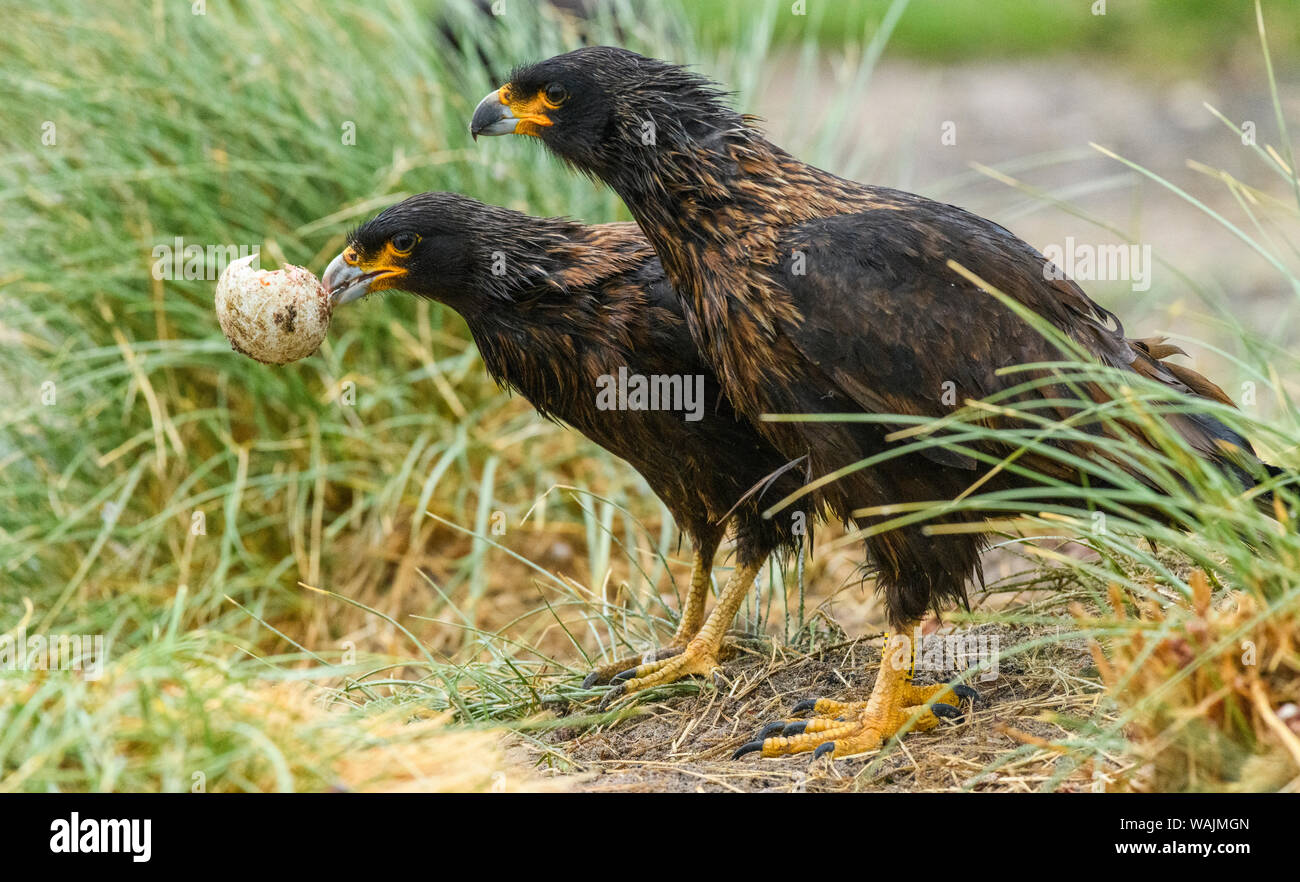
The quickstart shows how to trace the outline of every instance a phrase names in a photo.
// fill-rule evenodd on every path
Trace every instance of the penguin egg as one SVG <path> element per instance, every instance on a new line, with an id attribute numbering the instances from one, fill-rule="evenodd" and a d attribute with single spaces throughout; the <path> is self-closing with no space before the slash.
<path id="1" fill-rule="evenodd" d="M 255 269 L 250 265 L 258 256 L 253 255 L 228 264 L 216 283 L 215 306 L 221 328 L 234 350 L 267 364 L 281 365 L 301 359 L 315 352 L 328 333 L 332 308 L 329 296 L 315 275 L 303 267 L 289 265 L 273 271 Z"/>

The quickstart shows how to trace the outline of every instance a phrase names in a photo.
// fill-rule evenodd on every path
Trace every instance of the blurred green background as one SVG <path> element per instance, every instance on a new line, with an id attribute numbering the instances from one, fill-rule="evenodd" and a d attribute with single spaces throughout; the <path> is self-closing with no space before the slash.
<path id="1" fill-rule="evenodd" d="M 1068 54 L 1113 60 L 1146 73 L 1169 72 L 1169 66 L 1196 71 L 1235 61 L 1241 50 L 1253 51 L 1257 44 L 1251 4 L 1206 0 L 1131 0 L 1043 2 L 1036 0 L 931 0 L 911 3 L 891 38 L 891 52 L 941 64 L 978 59 L 1003 59 Z M 890 0 L 793 0 L 779 5 L 792 14 L 780 16 L 775 29 L 777 40 L 791 44 L 813 37 L 823 46 L 855 41 L 872 32 L 890 9 Z M 687 6 L 687 14 L 703 39 L 726 44 L 753 12 L 749 5 L 725 0 L 700 0 Z M 1300 18 L 1283 3 L 1265 4 L 1277 52 L 1295 54 Z"/>

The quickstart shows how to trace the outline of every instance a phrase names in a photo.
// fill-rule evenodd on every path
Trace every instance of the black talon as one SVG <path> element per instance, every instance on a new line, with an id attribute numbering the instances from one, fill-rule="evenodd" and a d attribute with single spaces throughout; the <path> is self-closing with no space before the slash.
<path id="1" fill-rule="evenodd" d="M 785 721 L 774 721 L 763 726 L 756 737 L 761 741 L 783 732 L 787 725 Z"/>
<path id="2" fill-rule="evenodd" d="M 824 755 L 835 752 L 835 742 L 826 742 L 816 748 L 814 752 L 813 759 L 815 761 Z"/>
<path id="3" fill-rule="evenodd" d="M 597 711 L 604 711 L 609 705 L 613 701 L 625 692 L 625 688 L 621 685 L 617 685 L 608 690 L 597 706 Z"/>
<path id="4" fill-rule="evenodd" d="M 796 714 L 805 711 L 814 711 L 818 699 L 807 699 L 802 701 L 801 701 L 794 706 L 792 713 Z"/>
<path id="5" fill-rule="evenodd" d="M 633 668 L 621 672 L 614 676 L 610 681 L 611 685 L 617 685 L 625 682 L 628 680 L 635 678 L 637 669 Z"/>
<path id="6" fill-rule="evenodd" d="M 952 687 L 953 691 L 958 697 L 967 699 L 975 703 L 979 698 L 979 694 L 977 690 L 967 685 L 961 684 Z"/>
<path id="7" fill-rule="evenodd" d="M 955 719 L 962 719 L 963 713 L 959 708 L 943 703 L 936 703 L 931 706 L 931 710 L 936 716 Z"/>
<path id="8" fill-rule="evenodd" d="M 800 721 L 787 724 L 783 728 L 782 737 L 789 737 L 801 734 L 805 731 L 807 725 L 807 721 Z"/>
<path id="9" fill-rule="evenodd" d="M 588 689 L 598 684 L 600 677 L 598 671 L 593 671 L 582 681 L 581 688 Z"/>
<path id="10" fill-rule="evenodd" d="M 753 752 L 762 750 L 764 742 L 763 740 L 757 740 L 746 743 L 736 750 L 732 757 L 733 760 L 738 759 L 746 754 Z"/>

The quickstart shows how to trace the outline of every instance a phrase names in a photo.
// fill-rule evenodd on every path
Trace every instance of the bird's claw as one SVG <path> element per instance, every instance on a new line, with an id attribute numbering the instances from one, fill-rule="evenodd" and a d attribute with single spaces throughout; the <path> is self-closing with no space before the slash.
<path id="1" fill-rule="evenodd" d="M 951 719 L 962 719 L 964 715 L 960 708 L 944 703 L 936 703 L 930 706 L 930 710 L 936 716 Z"/>
<path id="2" fill-rule="evenodd" d="M 801 734 L 805 730 L 808 720 L 778 720 L 769 723 L 762 727 L 756 737 L 761 741 L 771 737 L 779 736 L 786 737 L 797 734 Z"/>
<path id="3" fill-rule="evenodd" d="M 717 657 L 717 650 L 706 643 L 694 641 L 683 650 L 657 660 L 620 671 L 610 679 L 611 689 L 602 697 L 597 710 L 604 710 L 617 698 L 657 686 L 669 684 L 691 676 L 705 677 L 710 679 L 716 687 L 721 688 L 725 683 Z"/>
<path id="4" fill-rule="evenodd" d="M 624 694 L 626 686 L 619 684 L 610 688 L 602 697 L 596 708 L 597 712 L 602 712 L 608 708 L 611 703 Z"/>
<path id="5" fill-rule="evenodd" d="M 582 682 L 582 688 L 589 689 L 599 685 L 618 682 L 618 677 L 644 664 L 671 658 L 684 652 L 684 645 L 670 644 L 641 656 L 627 656 L 600 666 L 591 672 Z"/>
<path id="6" fill-rule="evenodd" d="M 961 720 L 965 715 L 959 705 L 963 700 L 974 701 L 979 695 L 971 686 L 917 686 L 905 681 L 898 684 L 887 702 L 841 702 L 825 699 L 805 699 L 794 705 L 794 712 L 812 712 L 813 716 L 805 719 L 788 719 L 769 722 L 760 729 L 755 740 L 744 744 L 732 755 L 735 759 L 755 751 L 769 757 L 812 751 L 814 761 L 828 754 L 843 756 L 875 750 L 909 724 L 914 731 L 925 731 L 938 726 L 943 719 Z"/>

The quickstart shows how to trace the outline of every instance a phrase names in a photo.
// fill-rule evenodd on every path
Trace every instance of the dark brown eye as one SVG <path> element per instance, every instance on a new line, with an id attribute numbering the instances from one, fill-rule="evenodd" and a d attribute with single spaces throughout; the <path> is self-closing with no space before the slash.
<path id="1" fill-rule="evenodd" d="M 561 85 L 557 83 L 552 83 L 547 86 L 544 93 L 545 100 L 553 107 L 557 107 L 564 103 L 569 97 L 566 89 Z"/>
<path id="2" fill-rule="evenodd" d="M 414 248 L 419 238 L 414 233 L 398 233 L 391 240 L 392 249 L 399 254 L 407 254 Z"/>

